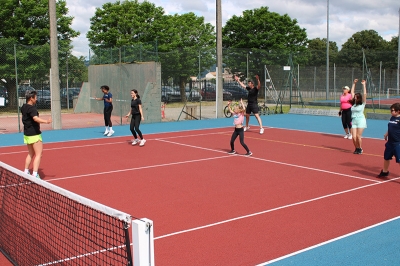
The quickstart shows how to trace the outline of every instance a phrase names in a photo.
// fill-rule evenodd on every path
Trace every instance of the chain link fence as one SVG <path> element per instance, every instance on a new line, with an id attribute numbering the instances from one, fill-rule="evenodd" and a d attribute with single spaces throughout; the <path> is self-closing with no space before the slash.
<path id="1" fill-rule="evenodd" d="M 325 101 L 331 101 L 336 105 L 343 86 L 350 86 L 354 79 L 367 79 L 369 97 L 376 99 L 383 99 L 399 97 L 397 85 L 397 51 L 356 50 L 335 54 L 330 57 L 329 77 L 327 80 L 326 53 L 319 51 L 307 51 L 294 53 L 285 50 L 277 51 L 254 49 L 223 49 L 223 68 L 224 100 L 235 99 L 242 96 L 230 93 L 232 87 L 238 87 L 234 80 L 234 75 L 238 75 L 243 81 L 254 80 L 256 75 L 260 75 L 261 85 L 260 98 L 271 104 L 281 103 L 286 104 L 300 101 L 317 105 Z M 216 67 L 215 63 L 216 53 L 215 47 L 200 48 L 196 47 L 188 47 L 171 51 L 162 51 L 155 42 L 151 42 L 117 48 L 92 47 L 87 63 L 83 58 L 77 58 L 66 52 L 59 52 L 60 68 L 60 92 L 62 112 L 73 112 L 74 102 L 77 98 L 83 82 L 88 81 L 88 65 L 128 64 L 153 61 L 161 63 L 161 84 L 160 100 L 165 101 L 168 95 L 168 101 L 201 101 L 214 99 L 216 78 L 215 73 Z M 36 46 L 23 46 L 0 38 L 0 112 L 2 116 L 19 116 L 19 108 L 25 100 L 24 96 L 26 89 L 34 89 L 38 91 L 38 109 L 43 112 L 51 111 L 51 97 L 49 85 L 50 59 L 50 45 Z M 20 129 L 19 117 L 11 127 Z M 0 129 L 11 125 L 0 125 Z M 292 100 L 293 95 L 298 98 Z"/>

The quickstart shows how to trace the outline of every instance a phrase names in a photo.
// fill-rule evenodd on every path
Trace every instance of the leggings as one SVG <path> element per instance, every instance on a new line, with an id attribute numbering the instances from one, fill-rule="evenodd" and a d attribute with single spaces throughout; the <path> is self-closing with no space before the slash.
<path id="1" fill-rule="evenodd" d="M 134 138 L 137 139 L 137 133 L 142 140 L 143 138 L 142 133 L 139 128 L 140 123 L 141 119 L 141 117 L 140 113 L 138 114 L 136 114 L 132 115 L 132 117 L 130 125 L 130 131 L 131 131 Z"/>
<path id="2" fill-rule="evenodd" d="M 249 152 L 249 148 L 247 146 L 244 142 L 244 128 L 242 127 L 240 128 L 235 128 L 234 132 L 232 134 L 231 140 L 230 142 L 231 150 L 234 150 L 234 143 L 237 137 L 238 136 L 239 136 L 240 142 L 243 147 L 244 147 L 247 152 Z"/>
<path id="3" fill-rule="evenodd" d="M 351 108 L 347 109 L 342 110 L 342 116 L 341 114 L 343 128 L 346 129 L 346 128 L 351 129 L 352 127 L 352 121 L 351 114 L 352 116 Z"/>
<path id="4" fill-rule="evenodd" d="M 104 108 L 104 118 L 106 128 L 107 126 L 112 127 L 111 115 L 113 108 L 113 106 L 109 106 Z"/>

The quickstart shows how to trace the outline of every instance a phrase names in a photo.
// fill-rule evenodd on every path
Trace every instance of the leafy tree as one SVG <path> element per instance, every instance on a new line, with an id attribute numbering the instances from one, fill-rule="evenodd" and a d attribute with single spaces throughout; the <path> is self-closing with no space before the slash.
<path id="1" fill-rule="evenodd" d="M 143 59 L 136 55 L 140 46 L 140 54 L 147 49 L 153 50 L 146 59 L 160 61 L 162 66 L 162 78 L 165 83 L 171 78 L 180 85 L 182 98 L 186 97 L 183 89 L 191 76 L 196 76 L 199 71 L 199 54 L 204 65 L 210 65 L 211 53 L 202 47 L 215 46 L 215 39 L 214 30 L 211 24 L 204 23 L 204 17 L 197 17 L 193 12 L 181 15 L 164 15 L 164 9 L 146 1 L 140 3 L 136 0 L 105 4 L 95 12 L 95 16 L 91 18 L 91 26 L 87 36 L 94 51 L 96 60 L 109 63 L 120 62 L 116 55 L 122 51 L 127 54 L 132 53 L 137 57 L 128 56 L 124 57 L 125 62 L 138 61 Z"/>
<path id="2" fill-rule="evenodd" d="M 321 38 L 316 38 L 309 41 L 308 48 L 310 54 L 310 58 L 308 60 L 307 64 L 311 66 L 322 66 L 326 65 L 326 46 L 327 40 L 326 38 L 320 39 Z M 329 41 L 329 58 L 330 66 L 331 64 L 332 66 L 336 59 L 338 52 L 338 48 L 336 42 Z"/>
<path id="3" fill-rule="evenodd" d="M 354 34 L 343 44 L 342 48 L 338 54 L 338 58 L 337 62 L 338 66 L 353 67 L 361 67 L 363 64 L 363 51 L 364 51 L 369 67 L 379 67 L 379 62 L 384 59 L 380 53 L 387 47 L 386 42 L 375 30 L 364 30 Z"/>
<path id="4" fill-rule="evenodd" d="M 3 0 L 0 12 L 0 49 L 1 77 L 6 79 L 10 94 L 11 99 L 16 98 L 15 80 L 16 79 L 14 65 L 14 46 L 15 44 L 18 68 L 18 81 L 29 80 L 31 83 L 42 84 L 45 80 L 48 81 L 48 71 L 50 67 L 50 49 L 49 45 L 50 39 L 49 33 L 50 29 L 48 9 L 48 0 L 27 0 L 21 1 Z M 70 53 L 71 49 L 71 39 L 79 35 L 79 32 L 74 31 L 70 26 L 74 18 L 67 16 L 68 9 L 64 0 L 59 0 L 56 5 L 57 19 L 57 27 L 59 42 L 59 51 L 66 53 Z M 11 104 L 17 104 L 11 101 Z"/>
<path id="5" fill-rule="evenodd" d="M 243 71 L 243 64 L 246 62 L 248 54 L 253 55 L 249 61 L 250 69 L 262 69 L 264 65 L 271 65 L 276 64 L 283 65 L 287 63 L 290 53 L 299 53 L 305 55 L 308 41 L 305 29 L 298 26 L 296 19 L 291 19 L 287 14 L 281 15 L 274 12 L 270 12 L 268 7 L 263 7 L 251 10 L 245 10 L 241 16 L 234 16 L 226 22 L 226 24 L 222 31 L 223 37 L 223 46 L 226 50 L 224 60 L 227 65 L 231 67 L 233 71 Z M 303 56 L 297 56 L 297 63 L 300 63 L 307 58 Z M 232 48 L 240 48 L 245 50 L 231 49 Z"/>

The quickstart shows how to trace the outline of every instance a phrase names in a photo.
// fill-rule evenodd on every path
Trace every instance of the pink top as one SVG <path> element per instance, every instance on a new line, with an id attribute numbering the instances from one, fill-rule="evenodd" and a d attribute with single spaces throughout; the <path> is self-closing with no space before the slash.
<path id="1" fill-rule="evenodd" d="M 352 107 L 352 105 L 349 101 L 352 99 L 352 95 L 349 93 L 348 93 L 345 95 L 342 94 L 340 98 L 341 108 L 343 110 L 348 109 Z"/>
<path id="2" fill-rule="evenodd" d="M 236 126 L 238 125 L 242 125 L 244 120 L 244 114 L 242 113 L 235 113 L 233 114 L 234 120 L 234 125 Z"/>

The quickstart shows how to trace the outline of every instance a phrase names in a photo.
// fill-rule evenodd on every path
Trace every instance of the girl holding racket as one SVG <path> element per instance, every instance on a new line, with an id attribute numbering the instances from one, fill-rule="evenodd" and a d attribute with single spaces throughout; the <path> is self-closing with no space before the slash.
<path id="1" fill-rule="evenodd" d="M 243 146 L 247 153 L 246 152 L 245 156 L 251 156 L 252 154 L 248 147 L 244 142 L 244 130 L 243 125 L 244 117 L 246 109 L 243 103 L 242 98 L 239 105 L 234 107 L 232 110 L 231 101 L 228 102 L 229 111 L 231 112 L 234 118 L 234 122 L 235 128 L 230 141 L 231 150 L 228 154 L 236 154 L 236 152 L 234 148 L 234 143 L 237 137 L 239 136 L 240 142 L 242 146 Z"/>
<path id="2" fill-rule="evenodd" d="M 30 174 L 29 169 L 30 164 L 33 158 L 33 170 L 32 175 L 35 177 L 40 179 L 38 172 L 39 167 L 41 159 L 43 148 L 42 138 L 40 128 L 40 123 L 44 123 L 49 124 L 52 122 L 51 118 L 47 120 L 41 119 L 35 105 L 37 101 L 37 93 L 35 90 L 29 91 L 29 89 L 26 93 L 26 103 L 22 105 L 21 109 L 22 117 L 22 121 L 24 128 L 24 143 L 27 144 L 28 152 L 25 162 L 25 168 L 24 172 L 27 174 Z"/>
<path id="3" fill-rule="evenodd" d="M 130 112 L 125 116 L 128 117 L 132 115 L 130 126 L 130 130 L 134 138 L 131 145 L 135 145 L 139 143 L 139 146 L 144 146 L 144 145 L 146 141 L 143 137 L 142 133 L 139 128 L 140 124 L 140 123 L 143 119 L 144 122 L 144 119 L 141 100 L 137 90 L 133 89 L 132 91 L 131 89 L 131 98 L 132 96 L 131 104 L 131 108 Z M 140 138 L 140 141 L 137 137 L 138 134 Z"/>

